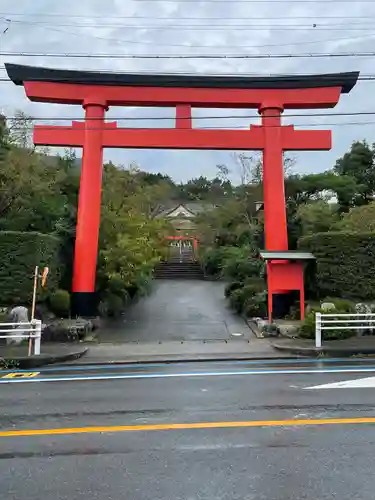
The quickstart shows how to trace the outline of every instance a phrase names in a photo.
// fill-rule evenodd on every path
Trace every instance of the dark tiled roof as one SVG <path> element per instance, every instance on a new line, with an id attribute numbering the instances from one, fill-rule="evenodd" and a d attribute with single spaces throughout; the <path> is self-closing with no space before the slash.
<path id="1" fill-rule="evenodd" d="M 213 203 L 203 202 L 193 202 L 175 201 L 171 200 L 162 204 L 154 211 L 153 216 L 156 217 L 160 217 L 167 216 L 171 212 L 175 210 L 180 206 L 182 206 L 195 215 L 197 215 L 203 211 L 214 207 Z"/>

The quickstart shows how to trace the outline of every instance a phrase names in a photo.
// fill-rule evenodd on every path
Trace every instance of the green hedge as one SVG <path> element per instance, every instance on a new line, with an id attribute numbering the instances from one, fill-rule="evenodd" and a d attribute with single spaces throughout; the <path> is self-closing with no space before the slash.
<path id="1" fill-rule="evenodd" d="M 364 300 L 374 299 L 375 295 L 375 233 L 326 232 L 328 233 L 319 233 L 301 238 L 298 244 L 299 248 L 310 251 L 316 258 L 316 267 L 315 278 L 307 271 L 307 284 L 311 291 L 315 290 L 318 297 L 330 296 Z"/>
<path id="2" fill-rule="evenodd" d="M 70 314 L 71 306 L 71 301 L 69 292 L 65 290 L 61 289 L 57 289 L 52 293 L 50 294 L 49 301 L 49 307 L 52 312 L 57 316 L 61 318 L 68 318 Z"/>
<path id="3" fill-rule="evenodd" d="M 61 243 L 59 239 L 53 236 L 32 232 L 27 233 L 21 232 L 5 231 L 0 233 L 0 305 L 23 305 L 27 306 L 31 303 L 33 286 L 33 278 L 35 266 L 39 265 L 42 269 L 45 265 L 49 267 L 49 272 L 46 289 L 48 293 L 55 290 L 58 286 L 61 273 L 61 267 L 59 255 Z M 41 293 L 37 296 L 41 299 Z"/>

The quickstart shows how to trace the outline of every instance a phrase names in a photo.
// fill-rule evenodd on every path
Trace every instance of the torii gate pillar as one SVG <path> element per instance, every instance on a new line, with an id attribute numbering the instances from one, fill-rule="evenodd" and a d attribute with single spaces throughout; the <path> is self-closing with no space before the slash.
<path id="1" fill-rule="evenodd" d="M 76 233 L 74 261 L 72 289 L 75 295 L 74 303 L 79 304 L 77 312 L 89 313 L 95 309 L 95 288 L 100 220 L 102 179 L 103 151 L 103 133 L 105 112 L 108 108 L 105 102 L 100 103 L 86 100 L 83 105 L 85 112 L 85 122 L 83 152 L 78 207 Z"/>

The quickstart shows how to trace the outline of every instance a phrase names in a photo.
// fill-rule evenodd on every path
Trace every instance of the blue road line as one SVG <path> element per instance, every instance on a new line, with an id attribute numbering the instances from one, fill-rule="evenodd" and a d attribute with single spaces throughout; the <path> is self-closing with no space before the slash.
<path id="1" fill-rule="evenodd" d="M 40 368 L 35 368 L 35 371 L 44 372 L 59 371 L 57 372 L 72 371 L 109 370 L 117 370 L 127 368 L 157 367 L 172 366 L 192 366 L 196 363 L 223 364 L 253 365 L 264 364 L 314 364 L 347 363 L 349 358 L 325 358 L 327 359 L 312 358 L 278 359 L 243 360 L 221 360 L 213 361 L 197 360 L 193 362 L 186 362 L 182 361 L 172 362 L 148 363 L 112 363 L 96 365 L 76 365 L 52 366 Z M 32 369 L 25 370 L 19 369 L 14 369 L 10 370 L 0 370 L 0 374 L 19 373 L 29 373 Z M 373 362 L 375 367 L 375 359 L 365 358 L 355 358 L 351 360 L 355 363 L 360 362 Z"/>
<path id="2" fill-rule="evenodd" d="M 133 379 L 147 379 L 170 378 L 183 378 L 202 377 L 229 376 L 260 375 L 300 374 L 355 373 L 375 372 L 375 368 L 332 368 L 330 369 L 314 369 L 310 370 L 306 369 L 298 370 L 258 370 L 236 371 L 210 372 L 167 373 L 143 374 L 130 374 L 114 375 L 110 374 L 96 375 L 61 377 L 39 378 L 40 377 L 30 378 L 0 379 L 0 384 L 19 383 L 46 382 L 88 381 L 112 380 Z"/>
<path id="3" fill-rule="evenodd" d="M 251 373 L 251 374 L 268 372 L 281 373 L 285 373 L 286 369 L 278 369 L 274 367 L 266 368 L 259 367 L 251 370 L 245 370 L 246 373 Z M 0 371 L 0 376 L 15 373 L 25 373 L 36 372 L 43 374 L 43 370 L 36 369 L 5 371 Z M 327 373 L 336 370 L 336 367 L 325 366 L 316 366 L 315 369 L 319 371 L 326 370 Z M 191 373 L 193 376 L 208 373 L 223 373 L 219 371 L 215 372 L 211 371 L 206 372 L 202 371 L 196 372 L 186 372 L 186 376 Z M 148 373 L 145 370 L 133 373 L 132 373 L 131 369 L 129 375 L 139 376 L 148 375 L 154 375 Z M 350 365 L 341 365 L 340 369 L 348 370 L 352 369 L 357 370 L 356 366 Z M 117 370 L 126 372 L 129 365 L 117 365 Z M 159 365 L 134 365 L 137 367 L 143 367 L 144 369 L 151 366 L 156 366 L 159 368 L 164 365 L 157 364 Z M 99 365 L 101 370 L 107 369 L 110 370 L 116 368 L 111 365 L 107 366 Z M 362 367 L 370 371 L 375 371 L 375 364 L 373 366 Z M 110 373 L 105 373 L 98 376 L 107 377 L 116 377 Z M 296 370 L 296 373 L 301 373 L 301 369 L 297 368 L 290 368 L 287 370 Z M 72 374 L 69 378 L 73 378 L 82 377 L 82 375 L 76 375 Z M 96 368 L 92 367 L 87 367 L 85 371 L 92 371 Z M 57 367 L 55 370 L 45 370 L 46 373 L 53 371 L 59 372 L 60 371 Z M 156 375 L 164 375 L 166 372 L 155 372 Z M 232 370 L 231 373 L 243 373 L 243 371 L 236 371 Z M 171 375 L 175 375 L 180 372 L 172 372 Z M 86 376 L 95 376 L 95 374 L 89 374 Z M 79 367 L 81 372 L 83 367 Z M 64 372 L 71 370 L 62 370 Z"/>

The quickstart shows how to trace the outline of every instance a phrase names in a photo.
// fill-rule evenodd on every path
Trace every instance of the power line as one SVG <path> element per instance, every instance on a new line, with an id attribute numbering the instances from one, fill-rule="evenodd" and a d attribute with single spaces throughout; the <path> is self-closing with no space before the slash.
<path id="1" fill-rule="evenodd" d="M 356 116 L 370 116 L 375 115 L 375 110 L 373 111 L 339 112 L 306 113 L 302 113 L 296 114 L 297 113 L 281 114 L 282 118 L 297 118 L 306 117 L 310 118 L 333 117 Z M 193 120 L 220 119 L 253 119 L 256 117 L 254 113 L 250 115 L 205 115 L 193 117 Z M 114 117 L 110 116 L 107 120 L 132 121 L 137 121 L 152 120 L 157 121 L 174 120 L 176 117 L 164 117 L 155 116 L 139 117 Z M 78 117 L 32 117 L 32 120 L 45 121 L 58 121 L 83 120 L 82 116 Z M 17 121 L 25 121 L 22 117 L 13 116 L 11 117 L 7 117 L 8 120 Z M 91 118 L 86 121 L 99 121 L 102 119 Z M 190 117 L 182 117 L 178 120 L 190 120 Z M 281 115 L 267 115 L 270 117 L 278 117 Z"/>
<path id="2" fill-rule="evenodd" d="M 359 125 L 361 126 L 366 125 L 375 125 L 375 121 L 353 121 L 351 122 L 342 122 L 320 123 L 303 123 L 295 124 L 295 127 L 308 127 L 312 128 L 319 127 L 319 128 L 326 127 L 354 126 Z M 231 130 L 241 130 L 250 132 L 249 128 L 245 126 L 208 126 L 204 127 L 200 127 L 192 128 L 192 130 L 217 130 L 217 129 L 230 131 Z M 161 129 L 152 127 L 136 127 L 132 128 L 128 127 L 122 127 L 126 129 L 137 130 L 176 130 L 175 128 L 165 127 Z M 120 129 L 121 131 L 121 127 L 119 129 L 115 129 L 111 128 L 105 129 L 102 127 L 88 127 L 83 130 L 104 130 L 107 132 L 113 132 Z M 42 127 L 45 130 L 56 130 L 56 126 L 52 125 L 46 125 Z M 30 131 L 32 127 L 17 127 L 17 130 Z M 269 128 L 278 128 L 278 126 L 269 125 Z M 252 125 L 256 125 L 259 123 L 255 123 Z"/>
<path id="3" fill-rule="evenodd" d="M 9 18 L 3 18 L 4 21 L 10 23 L 20 23 L 39 27 L 51 31 L 81 37 L 87 37 L 95 39 L 125 44 L 126 43 L 140 45 L 145 45 L 191 48 L 222 48 L 219 46 L 190 44 L 176 43 L 159 43 L 135 40 L 127 40 L 115 38 L 101 37 L 84 33 L 78 33 L 64 30 L 49 26 L 41 25 L 37 22 L 32 22 L 8 19 Z M 242 45 L 225 45 L 226 48 L 255 48 L 278 47 L 282 47 L 331 42 L 355 40 L 362 40 L 366 38 L 370 38 L 374 36 L 372 33 L 365 35 L 350 37 L 319 40 L 292 42 L 281 44 Z"/>
<path id="4" fill-rule="evenodd" d="M 78 33 L 64 30 L 34 22 L 10 19 L 2 17 L 5 22 L 30 25 L 39 27 L 51 31 L 81 37 L 86 37 L 106 41 L 125 44 L 125 43 L 138 45 L 155 46 L 181 47 L 188 48 L 222 48 L 216 44 L 215 46 L 209 45 L 186 44 L 178 43 L 158 43 L 141 40 L 127 40 L 115 38 L 101 37 L 84 33 Z M 313 44 L 318 43 L 335 42 L 340 41 L 365 39 L 374 36 L 373 34 L 361 35 L 362 36 L 318 40 L 293 42 L 281 44 L 244 45 L 225 45 L 226 48 L 254 48 L 279 47 Z"/>
<path id="5" fill-rule="evenodd" d="M 0 16 L 17 17 L 36 17 L 39 19 L 45 17 L 59 18 L 62 17 L 69 19 L 70 18 L 85 19 L 120 19 L 135 20 L 140 19 L 165 20 L 222 20 L 222 17 L 192 16 L 187 17 L 177 16 L 158 17 L 152 16 L 141 16 L 137 15 L 131 16 L 84 15 L 80 15 L 60 13 L 40 13 L 36 14 L 28 13 L 18 13 L 0 12 Z M 261 17 L 253 16 L 248 17 L 244 16 L 238 17 L 229 17 L 225 16 L 225 20 L 240 20 L 242 21 L 247 19 L 252 20 L 277 20 L 300 19 L 308 19 L 312 20 L 321 19 L 348 19 L 352 20 L 359 19 L 364 19 L 366 20 L 375 18 L 375 16 L 368 15 L 364 16 L 327 16 L 321 15 L 317 16 L 313 15 L 307 15 L 303 16 L 265 16 Z"/>
<path id="6" fill-rule="evenodd" d="M 193 3 L 197 4 L 202 3 L 245 3 L 247 4 L 258 3 L 267 4 L 265 3 L 294 4 L 303 4 L 308 3 L 329 5 L 331 3 L 349 3 L 353 4 L 353 0 L 291 0 L 135 0 L 136 3 L 146 2 L 151 3 L 165 2 L 166 3 Z M 359 0 L 359 3 L 375 4 L 374 0 Z"/>
<path id="7" fill-rule="evenodd" d="M 358 82 L 359 81 L 363 83 L 367 83 L 375 81 L 375 75 L 374 77 L 358 78 Z M 11 79 L 4 78 L 0 78 L 0 83 L 13 83 Z M 180 73 L 180 75 L 185 75 L 185 73 Z M 222 75 L 217 75 L 220 76 Z"/>
<path id="8" fill-rule="evenodd" d="M 375 74 L 374 76 L 364 77 L 360 77 L 359 76 L 358 81 L 363 82 L 371 82 L 375 80 Z M 12 79 L 0 77 L 0 83 L 13 83 Z M 177 73 L 173 74 L 169 73 L 163 73 L 163 74 L 172 76 L 176 75 L 179 76 L 181 75 L 186 76 L 190 76 L 185 73 L 181 72 L 182 73 Z M 148 75 L 151 73 L 147 72 L 144 72 L 138 71 L 137 74 L 143 74 Z M 215 75 L 209 75 L 212 76 L 225 76 L 227 75 L 217 74 Z M 192 76 L 200 76 L 203 74 L 195 74 Z M 234 75 L 237 76 L 249 76 L 247 75 Z M 265 77 L 272 76 L 274 75 L 264 75 Z M 296 76 L 304 76 L 302 75 L 294 75 Z M 257 74 L 256 76 L 262 76 L 258 74 Z"/>
<path id="9" fill-rule="evenodd" d="M 258 72 L 234 73 L 214 73 L 210 72 L 208 76 L 229 77 L 262 77 L 266 78 L 271 77 L 293 77 L 310 76 L 310 73 L 276 73 L 262 74 Z M 175 76 L 203 76 L 207 73 L 189 73 L 185 71 L 176 71 L 172 72 L 163 72 L 162 75 Z M 375 73 L 361 73 L 358 78 L 358 81 L 367 82 L 375 80 Z M 113 69 L 102 69 L 99 71 L 88 69 L 87 72 L 93 72 L 103 74 L 114 73 Z M 138 70 L 137 74 L 149 75 L 154 74 L 147 70 Z M 0 82 L 13 83 L 10 78 L 0 77 Z M 127 75 L 130 71 L 116 71 L 116 74 L 122 74 Z M 0 71 L 6 72 L 5 67 L 0 67 Z"/>
<path id="10" fill-rule="evenodd" d="M 375 52 L 363 52 L 323 53 L 278 54 L 247 54 L 235 55 L 231 54 L 225 55 L 224 54 L 218 55 L 214 54 L 196 55 L 187 54 L 179 55 L 172 55 L 168 54 L 162 55 L 150 55 L 110 54 L 91 54 L 69 53 L 17 52 L 11 52 L 1 51 L 0 55 L 8 57 L 42 57 L 61 58 L 114 59 L 283 59 L 306 58 L 338 58 L 361 57 L 366 57 L 371 58 L 375 56 Z"/>
<path id="11" fill-rule="evenodd" d="M 364 121 L 366 122 L 359 121 L 356 121 L 352 122 L 342 122 L 324 123 L 320 124 L 312 123 L 299 124 L 295 124 L 295 127 L 327 127 L 340 126 L 371 125 L 375 125 L 375 121 Z M 238 129 L 247 130 L 249 129 L 242 126 L 231 126 L 231 128 L 225 127 L 219 126 L 221 127 L 213 127 L 211 128 L 220 129 L 224 129 L 228 130 L 233 129 Z M 207 129 L 207 127 L 201 127 Z"/>
<path id="12" fill-rule="evenodd" d="M 144 29 L 153 30 L 178 30 L 182 29 L 191 30 L 224 30 L 231 28 L 246 30 L 291 30 L 305 30 L 310 29 L 316 31 L 332 30 L 339 31 L 343 30 L 348 31 L 352 31 L 375 30 L 375 20 L 367 23 L 321 23 L 313 21 L 308 24 L 268 24 L 253 24 L 249 23 L 243 24 L 201 24 L 175 24 L 171 25 L 167 24 L 155 25 L 138 25 L 132 24 L 104 23 L 55 23 L 51 26 L 51 22 L 44 22 L 32 23 L 42 27 L 55 27 L 53 26 L 80 28 L 114 28 L 144 30 Z"/>
<path id="13" fill-rule="evenodd" d="M 233 73 L 213 72 L 209 71 L 209 76 L 226 77 L 262 77 L 266 78 L 271 77 L 293 77 L 310 76 L 312 73 L 288 73 L 269 73 L 251 72 Z M 195 72 L 191 73 L 182 70 L 180 71 L 162 71 L 162 75 L 175 76 L 203 76 L 207 75 L 207 72 Z M 108 69 L 101 69 L 98 71 L 95 69 L 81 69 L 82 71 L 93 72 L 103 74 L 113 73 L 127 75 L 130 73 L 129 71 Z M 358 78 L 358 81 L 367 81 L 375 79 L 375 73 L 363 73 L 361 72 Z M 154 73 L 149 70 L 137 70 L 136 73 L 138 74 L 149 75 Z M 11 79 L 2 77 L 0 81 L 12 82 Z M 6 67 L 0 67 L 0 71 L 6 73 Z"/>

